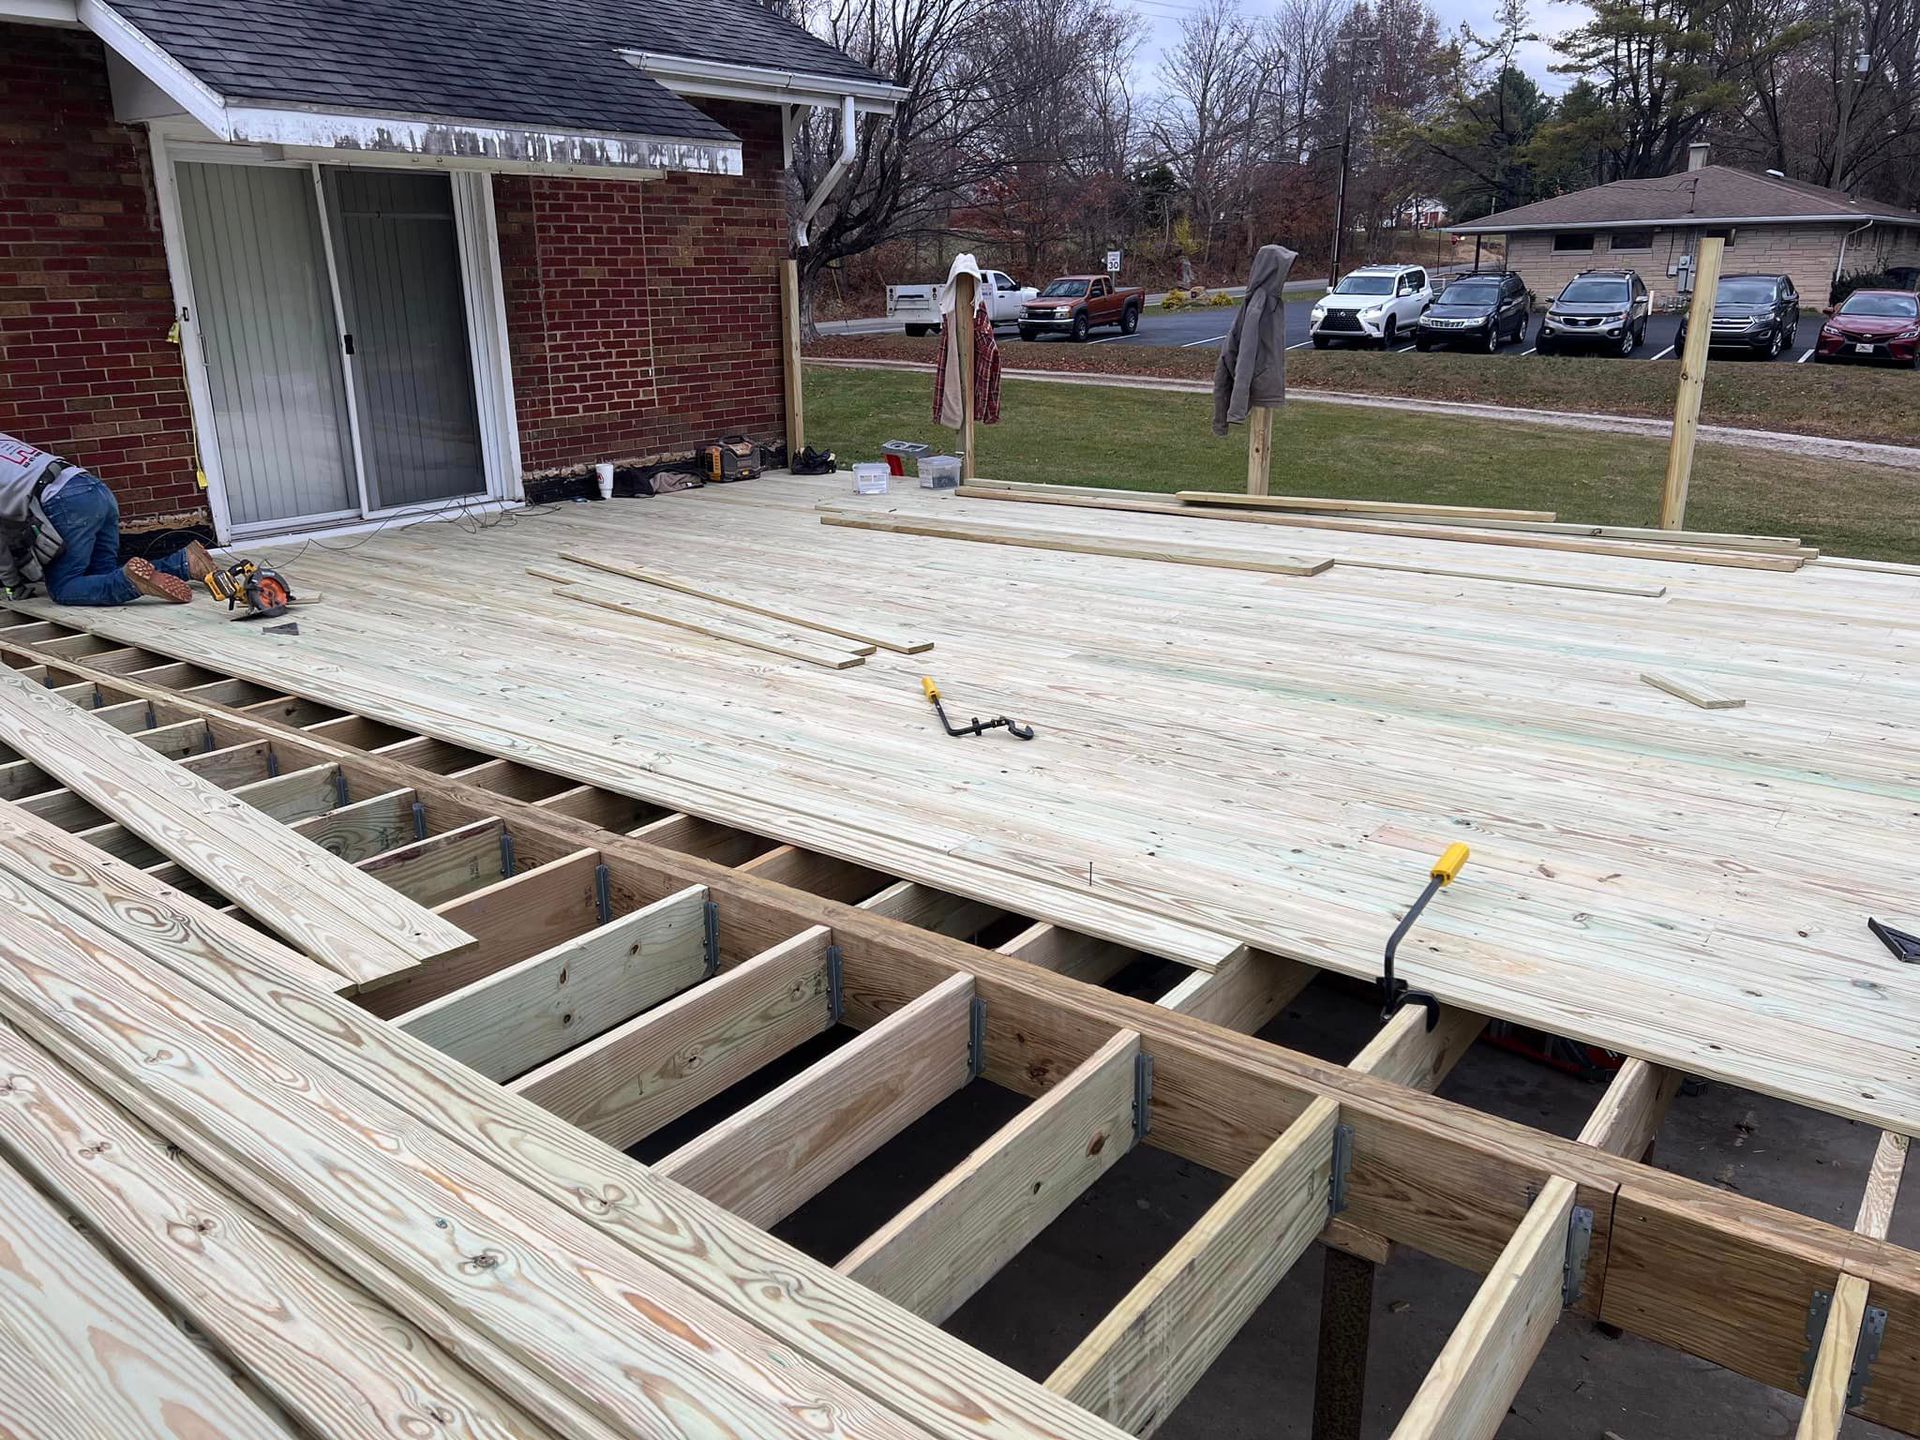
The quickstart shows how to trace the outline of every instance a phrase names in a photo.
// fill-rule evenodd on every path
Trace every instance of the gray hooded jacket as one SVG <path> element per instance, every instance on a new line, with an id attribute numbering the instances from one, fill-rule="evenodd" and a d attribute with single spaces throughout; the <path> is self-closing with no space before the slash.
<path id="1" fill-rule="evenodd" d="M 1284 363 L 1284 286 L 1297 253 L 1274 243 L 1259 249 L 1249 274 L 1247 293 L 1221 351 L 1214 380 L 1214 434 L 1225 436 L 1230 424 L 1244 422 L 1251 407 L 1279 407 L 1285 400 Z"/>

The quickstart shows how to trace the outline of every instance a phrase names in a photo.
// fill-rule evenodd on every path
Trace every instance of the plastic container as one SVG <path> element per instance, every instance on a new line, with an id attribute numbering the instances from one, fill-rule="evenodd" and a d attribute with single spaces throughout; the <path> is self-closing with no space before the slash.
<path id="1" fill-rule="evenodd" d="M 854 493 L 862 495 L 888 494 L 889 466 L 883 462 L 860 462 L 853 465 Z"/>
<path id="2" fill-rule="evenodd" d="M 929 489 L 956 488 L 961 484 L 962 457 L 951 455 L 927 455 L 919 458 L 917 465 L 920 487 Z"/>

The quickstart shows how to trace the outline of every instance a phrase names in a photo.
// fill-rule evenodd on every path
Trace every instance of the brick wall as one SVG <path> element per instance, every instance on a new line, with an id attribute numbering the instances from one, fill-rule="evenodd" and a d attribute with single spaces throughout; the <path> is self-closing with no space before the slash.
<path id="1" fill-rule="evenodd" d="M 785 211 L 778 115 L 769 107 L 717 103 L 705 108 L 743 141 L 745 174 L 737 179 L 676 175 L 657 181 L 501 176 L 494 183 L 524 468 L 536 474 L 608 459 L 651 459 L 736 431 L 771 439 L 784 429 L 777 266 L 785 253 Z"/>
<path id="2" fill-rule="evenodd" d="M 129 520 L 205 508 L 195 482 L 187 401 L 178 349 L 166 340 L 173 316 L 163 243 L 143 132 L 114 123 L 103 48 L 92 36 L 49 28 L 0 24 L 0 373 L 0 429 L 84 463 L 112 485 Z"/>

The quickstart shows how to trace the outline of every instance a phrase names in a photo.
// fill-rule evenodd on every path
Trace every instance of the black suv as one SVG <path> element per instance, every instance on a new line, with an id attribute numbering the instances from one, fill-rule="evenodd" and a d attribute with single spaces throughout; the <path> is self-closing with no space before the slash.
<path id="1" fill-rule="evenodd" d="M 1570 281 L 1549 307 L 1536 338 L 1536 348 L 1541 355 L 1574 348 L 1605 348 L 1627 357 L 1644 341 L 1650 310 L 1649 291 L 1637 273 L 1631 269 L 1583 271 Z"/>
<path id="2" fill-rule="evenodd" d="M 1426 351 L 1436 344 L 1468 345 L 1492 353 L 1506 340 L 1522 341 L 1528 325 L 1532 298 L 1520 276 L 1509 272 L 1475 272 L 1453 279 L 1414 325 L 1414 340 L 1417 350 Z"/>
<path id="3" fill-rule="evenodd" d="M 1712 312 L 1710 342 L 1711 347 L 1738 347 L 1771 360 L 1794 343 L 1800 319 L 1799 298 L 1792 279 L 1786 275 L 1742 274 L 1720 277 Z M 1685 348 L 1688 313 L 1683 312 L 1675 344 L 1676 352 Z"/>

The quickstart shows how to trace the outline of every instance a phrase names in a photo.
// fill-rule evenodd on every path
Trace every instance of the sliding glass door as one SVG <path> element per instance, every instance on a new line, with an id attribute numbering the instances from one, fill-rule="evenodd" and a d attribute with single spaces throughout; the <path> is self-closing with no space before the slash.
<path id="1" fill-rule="evenodd" d="M 174 170 L 216 450 L 229 527 L 241 534 L 330 522 L 488 494 L 488 481 L 476 401 L 467 294 L 452 183 L 444 173 L 182 159 Z"/>

